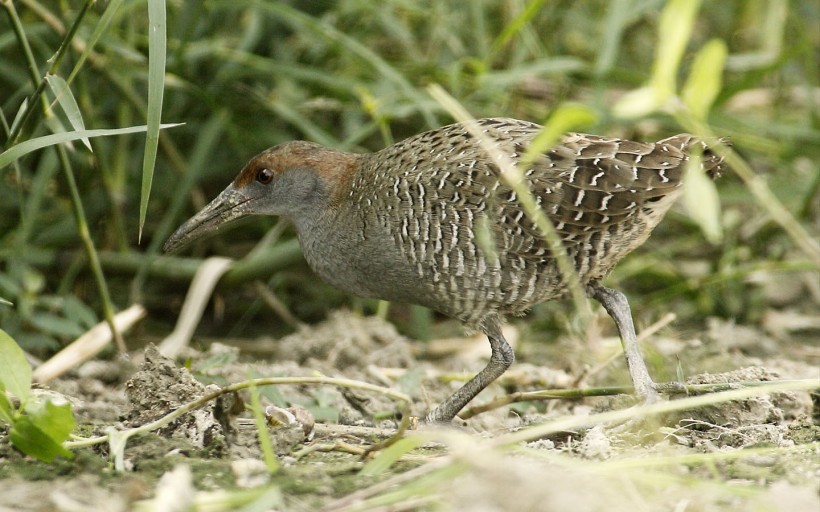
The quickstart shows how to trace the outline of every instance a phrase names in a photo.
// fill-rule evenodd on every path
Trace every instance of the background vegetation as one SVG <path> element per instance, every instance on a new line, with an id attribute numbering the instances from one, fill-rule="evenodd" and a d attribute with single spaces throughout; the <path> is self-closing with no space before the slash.
<path id="1" fill-rule="evenodd" d="M 162 121 L 185 125 L 162 131 L 141 242 L 138 225 L 146 136 L 138 134 L 90 138 L 91 151 L 78 142 L 35 152 L 0 170 L 0 296 L 15 305 L 0 305 L 0 324 L 25 347 L 45 355 L 78 335 L 106 314 L 104 284 L 110 290 L 112 310 L 142 301 L 150 312 L 144 333 L 161 337 L 172 325 L 192 266 L 181 260 L 159 267 L 147 266 L 173 228 L 220 190 L 252 155 L 273 144 L 300 138 L 355 151 L 370 151 L 452 120 L 426 91 L 429 84 L 440 84 L 476 116 L 508 116 L 543 122 L 564 102 L 582 103 L 595 117 L 574 129 L 652 141 L 687 129 L 674 116 L 657 111 L 635 117 L 616 116 L 613 107 L 624 94 L 650 81 L 663 1 L 637 0 L 568 2 L 520 1 L 425 2 L 348 0 L 336 2 L 176 2 L 168 4 L 165 87 Z M 817 234 L 818 212 L 818 6 L 815 1 L 707 1 L 701 7 L 676 76 L 681 83 L 691 70 L 696 51 L 716 37 L 728 47 L 723 83 L 708 120 L 713 133 L 731 137 L 737 150 L 804 228 Z M 16 33 L 8 15 L 0 19 L 0 104 L 5 135 L 46 70 L 67 79 L 86 129 L 131 127 L 147 123 L 149 75 L 147 10 L 142 2 L 3 2 L 7 11 L 16 7 L 22 30 Z M 676 311 L 685 323 L 712 315 L 757 323 L 769 305 L 760 281 L 812 266 L 811 255 L 798 248 L 741 181 L 731 174 L 719 181 L 724 237 L 710 244 L 682 208 L 672 213 L 648 244 L 619 267 L 611 281 L 627 289 L 638 312 L 651 308 Z M 264 279 L 301 320 L 314 321 L 350 299 L 318 282 L 292 257 L 232 280 Z M 247 288 L 232 288 L 212 318 L 222 322 L 204 331 L 213 335 L 277 332 L 281 324 Z M 197 244 L 192 255 L 220 254 L 242 258 L 275 221 L 258 218 L 227 234 Z M 42 102 L 29 100 L 30 112 L 14 143 L 70 128 L 72 121 L 54 104 L 54 90 L 46 86 Z M 560 327 L 572 310 L 552 305 L 536 309 L 535 326 Z M 99 251 L 105 277 L 95 283 L 89 258 L 90 243 Z M 83 211 L 89 236 L 84 247 L 76 213 Z M 424 322 L 404 322 L 409 332 L 425 336 Z M 67 47 L 57 63 L 49 61 L 65 40 Z"/>

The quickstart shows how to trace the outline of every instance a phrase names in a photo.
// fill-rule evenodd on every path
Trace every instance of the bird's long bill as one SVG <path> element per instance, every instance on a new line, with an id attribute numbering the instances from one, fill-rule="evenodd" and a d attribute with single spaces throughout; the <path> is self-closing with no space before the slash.
<path id="1" fill-rule="evenodd" d="M 163 249 L 166 253 L 176 251 L 190 242 L 216 230 L 222 225 L 245 216 L 249 214 L 249 202 L 251 198 L 236 189 L 231 184 L 203 209 L 178 228 L 164 244 Z"/>

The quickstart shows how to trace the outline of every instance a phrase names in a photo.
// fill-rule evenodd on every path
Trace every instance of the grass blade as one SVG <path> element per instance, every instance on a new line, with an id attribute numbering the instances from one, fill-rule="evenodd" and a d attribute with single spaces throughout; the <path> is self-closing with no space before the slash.
<path id="1" fill-rule="evenodd" d="M 696 118 L 702 121 L 706 120 L 710 109 L 722 86 L 722 74 L 728 51 L 725 41 L 716 38 L 708 42 L 697 54 L 687 81 L 682 90 L 682 98 L 685 104 Z"/>
<path id="2" fill-rule="evenodd" d="M 144 132 L 148 129 L 144 125 L 125 128 L 109 129 L 98 129 L 56 133 L 27 140 L 16 145 L 1 153 L 0 154 L 0 169 L 8 165 L 17 159 L 27 154 L 42 148 L 85 138 L 119 135 Z M 177 123 L 175 124 L 166 124 L 160 125 L 160 129 L 166 129 L 181 125 Z"/>
<path id="3" fill-rule="evenodd" d="M 658 30 L 659 37 L 657 51 L 653 68 L 653 75 L 650 83 L 654 91 L 656 101 L 661 104 L 676 92 L 676 79 L 681 60 L 692 31 L 696 15 L 701 4 L 700 0 L 672 0 L 667 4 L 662 13 Z"/>
<path id="4" fill-rule="evenodd" d="M 139 229 L 138 240 L 141 240 L 142 232 L 146 217 L 158 147 L 165 75 L 166 51 L 166 11 L 165 0 L 148 0 L 149 28 L 149 56 L 148 89 L 147 128 L 143 165 L 139 220 Z"/>
<path id="5" fill-rule="evenodd" d="M 67 83 L 62 77 L 52 74 L 47 74 L 45 78 L 54 95 L 58 103 L 63 110 L 69 122 L 76 132 L 85 130 L 85 125 L 78 105 Z M 89 151 L 93 151 L 88 138 L 84 136 L 81 140 Z"/>

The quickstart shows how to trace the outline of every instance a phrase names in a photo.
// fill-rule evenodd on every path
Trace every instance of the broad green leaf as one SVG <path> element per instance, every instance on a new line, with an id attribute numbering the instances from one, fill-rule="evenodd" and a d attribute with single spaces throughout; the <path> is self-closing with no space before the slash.
<path id="1" fill-rule="evenodd" d="M 0 290 L 5 294 L 10 295 L 16 297 L 20 295 L 23 291 L 20 283 L 17 278 L 13 278 L 7 274 L 3 273 L 0 273 Z"/>
<path id="2" fill-rule="evenodd" d="M 19 450 L 26 454 L 45 462 L 51 462 L 57 455 L 61 455 L 67 458 L 73 457 L 73 454 L 61 445 L 62 441 L 58 442 L 37 426 L 30 417 L 24 415 L 17 420 L 9 431 L 9 438 L 12 444 Z"/>
<path id="3" fill-rule="evenodd" d="M 725 42 L 720 39 L 712 39 L 697 54 L 687 81 L 682 90 L 682 99 L 695 118 L 701 121 L 705 121 L 709 111 L 722 86 L 722 74 L 728 51 Z"/>
<path id="4" fill-rule="evenodd" d="M 148 33 L 149 51 L 147 125 L 146 141 L 144 153 L 141 192 L 139 220 L 139 234 L 137 238 L 141 239 L 142 231 L 145 222 L 157 152 L 164 89 L 166 54 L 166 9 L 164 0 L 148 0 L 149 35 Z"/>
<path id="5" fill-rule="evenodd" d="M 242 506 L 242 509 L 234 509 L 238 512 L 251 512 L 273 510 L 285 510 L 285 500 L 281 489 L 277 486 L 262 486 L 244 492 L 240 499 L 248 498 L 247 506 L 242 501 L 237 501 L 232 504 L 235 507 Z"/>
<path id="6" fill-rule="evenodd" d="M 28 398 L 32 379 L 32 371 L 23 351 L 15 341 L 4 331 L 0 328 L 0 361 L 2 361 L 2 371 L 0 371 L 0 382 L 3 387 L 23 402 Z"/>
<path id="7" fill-rule="evenodd" d="M 602 76 L 611 70 L 616 61 L 624 35 L 628 30 L 629 25 L 634 22 L 636 15 L 642 14 L 633 0 L 612 0 L 606 3 L 607 14 L 602 32 L 602 36 L 594 69 L 597 76 Z"/>
<path id="8" fill-rule="evenodd" d="M 79 139 L 103 136 L 109 136 L 145 132 L 147 126 L 135 126 L 133 127 L 113 129 L 98 129 L 58 133 L 30 139 L 15 145 L 0 154 L 0 169 L 8 165 L 17 159 L 27 154 L 42 148 Z M 180 123 L 164 124 L 160 126 L 163 129 L 171 128 L 180 125 Z"/>
<path id="9" fill-rule="evenodd" d="M 701 154 L 695 151 L 691 156 L 684 183 L 684 203 L 689 214 L 701 229 L 708 241 L 713 244 L 719 243 L 723 237 L 722 226 L 720 220 L 720 204 L 717 190 L 714 183 L 701 168 Z"/>
<path id="10" fill-rule="evenodd" d="M 237 361 L 239 357 L 237 353 L 231 352 L 222 352 L 213 354 L 203 360 L 197 362 L 194 369 L 198 372 L 207 372 L 211 370 L 223 368 Z M 257 378 L 258 377 L 250 377 L 252 378 Z"/>
<path id="11" fill-rule="evenodd" d="M 84 131 L 85 127 L 79 107 L 66 81 L 57 75 L 51 74 L 47 74 L 45 78 L 57 101 L 66 115 L 69 122 L 75 131 Z M 84 145 L 92 152 L 89 138 L 85 137 L 81 139 Z"/>

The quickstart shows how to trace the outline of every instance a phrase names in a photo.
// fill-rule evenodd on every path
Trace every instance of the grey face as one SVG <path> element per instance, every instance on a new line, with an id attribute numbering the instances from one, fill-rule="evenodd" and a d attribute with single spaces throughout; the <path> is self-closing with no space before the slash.
<path id="1" fill-rule="evenodd" d="M 249 215 L 279 215 L 298 220 L 298 224 L 310 220 L 317 212 L 322 211 L 328 199 L 327 187 L 314 169 L 304 165 L 288 168 L 276 151 L 268 150 L 252 160 L 232 183 L 202 210 L 179 227 L 163 246 L 164 252 L 173 252 L 199 237 L 217 230 L 220 226 Z"/>

